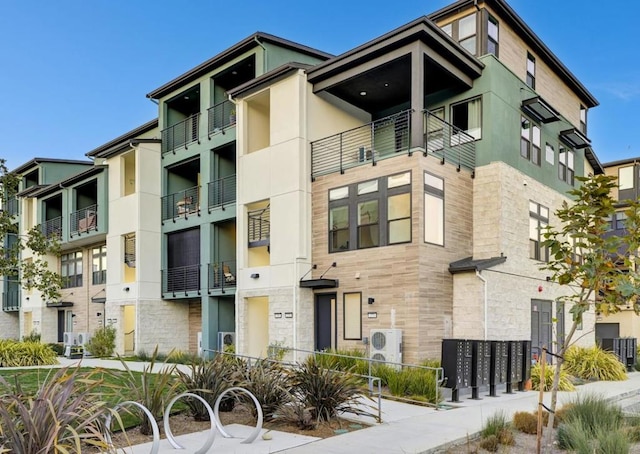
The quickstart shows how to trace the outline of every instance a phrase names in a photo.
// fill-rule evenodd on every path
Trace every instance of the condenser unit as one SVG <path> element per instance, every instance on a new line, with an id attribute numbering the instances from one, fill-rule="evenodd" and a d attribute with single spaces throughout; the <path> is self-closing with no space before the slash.
<path id="1" fill-rule="evenodd" d="M 402 330 L 398 329 L 372 329 L 370 333 L 370 352 L 369 357 L 377 362 L 392 363 L 387 365 L 399 370 L 402 360 Z"/>
<path id="2" fill-rule="evenodd" d="M 77 345 L 78 341 L 77 336 L 77 334 L 73 332 L 64 332 L 63 335 L 63 344 L 66 348 L 66 346 L 70 346 Z"/>
<path id="3" fill-rule="evenodd" d="M 235 345 L 235 332 L 218 332 L 218 341 L 217 345 L 218 351 L 224 351 L 226 347 L 230 346 Z"/>
<path id="4" fill-rule="evenodd" d="M 84 347 L 91 337 L 90 333 L 86 332 L 80 332 L 78 333 L 77 334 L 77 344 Z"/>

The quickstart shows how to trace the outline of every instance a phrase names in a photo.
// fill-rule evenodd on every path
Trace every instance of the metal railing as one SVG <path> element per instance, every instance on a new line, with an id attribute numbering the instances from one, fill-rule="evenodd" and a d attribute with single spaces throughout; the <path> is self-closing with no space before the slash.
<path id="1" fill-rule="evenodd" d="M 231 101 L 226 100 L 213 106 L 208 109 L 208 137 L 215 133 L 222 132 L 224 133 L 224 129 L 230 126 L 235 125 L 236 121 L 236 107 Z"/>
<path id="2" fill-rule="evenodd" d="M 12 216 L 19 214 L 19 200 L 14 196 L 10 196 L 6 201 L 6 208 L 9 215 Z"/>
<path id="3" fill-rule="evenodd" d="M 474 173 L 476 164 L 475 139 L 473 136 L 458 128 L 448 123 L 425 109 L 424 113 L 425 117 L 426 132 L 424 139 L 425 156 L 432 155 L 440 158 L 443 164 L 447 162 L 457 166 L 458 170 L 464 168 Z"/>
<path id="4" fill-rule="evenodd" d="M 58 238 L 62 236 L 62 216 L 59 216 L 46 221 L 41 225 L 41 231 L 43 235 L 47 238 L 58 237 Z"/>
<path id="5" fill-rule="evenodd" d="M 312 171 L 311 176 L 313 181 L 317 176 L 338 172 L 343 173 L 346 169 L 357 166 L 369 164 L 375 165 L 376 161 L 399 152 L 410 152 L 411 119 L 412 111 L 406 110 L 349 130 L 312 142 L 311 147 Z"/>
<path id="6" fill-rule="evenodd" d="M 208 283 L 207 285 L 209 294 L 213 290 L 219 290 L 224 294 L 226 288 L 237 287 L 236 278 L 236 261 L 220 261 L 222 262 L 208 264 Z"/>
<path id="7" fill-rule="evenodd" d="M 200 294 L 200 265 L 189 265 L 167 269 L 162 271 L 162 293 L 172 293 L 174 297 L 179 292 L 184 292 L 185 296 L 190 292 L 196 291 Z"/>
<path id="8" fill-rule="evenodd" d="M 161 203 L 162 207 L 162 221 L 176 218 L 182 216 L 187 218 L 189 214 L 200 214 L 200 202 L 199 197 L 200 189 L 198 185 L 190 188 L 171 194 L 162 197 Z"/>
<path id="9" fill-rule="evenodd" d="M 6 312 L 15 311 L 20 311 L 20 295 L 19 290 L 9 290 L 2 293 L 2 310 Z"/>
<path id="10" fill-rule="evenodd" d="M 101 270 L 97 271 L 93 271 L 92 274 L 92 285 L 98 285 L 105 284 L 106 282 L 106 270 Z"/>
<path id="11" fill-rule="evenodd" d="M 269 244 L 270 232 L 270 205 L 265 208 L 251 211 L 248 212 L 248 241 L 249 247 L 255 247 L 267 245 Z"/>
<path id="12" fill-rule="evenodd" d="M 74 236 L 76 234 L 80 234 L 89 232 L 93 230 L 98 230 L 97 226 L 98 216 L 98 205 L 95 204 L 74 212 L 70 213 L 70 236 Z"/>
<path id="13" fill-rule="evenodd" d="M 208 210 L 210 211 L 215 208 L 221 207 L 220 208 L 225 209 L 225 205 L 235 203 L 236 201 L 236 175 L 234 174 L 214 180 L 208 184 Z"/>
<path id="14" fill-rule="evenodd" d="M 197 112 L 183 120 L 161 131 L 162 145 L 162 153 L 163 155 L 169 152 L 175 152 L 176 149 L 183 146 L 188 149 L 188 145 L 194 142 L 199 142 L 199 121 L 200 113 Z"/>

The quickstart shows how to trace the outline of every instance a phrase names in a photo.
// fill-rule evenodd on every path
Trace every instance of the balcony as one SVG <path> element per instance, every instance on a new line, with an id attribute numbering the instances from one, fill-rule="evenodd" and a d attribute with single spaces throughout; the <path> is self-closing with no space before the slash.
<path id="1" fill-rule="evenodd" d="M 227 289 L 234 288 L 236 287 L 236 261 L 223 261 L 219 263 L 208 264 L 208 283 L 207 287 L 209 295 L 210 294 L 215 291 L 219 291 L 225 294 Z"/>
<path id="2" fill-rule="evenodd" d="M 20 296 L 19 290 L 10 290 L 2 293 L 2 310 L 5 312 L 14 312 L 20 310 L 20 301 L 19 294 Z"/>
<path id="3" fill-rule="evenodd" d="M 199 200 L 200 189 L 198 185 L 190 188 L 162 197 L 162 222 L 171 219 L 175 222 L 176 218 L 183 216 L 185 219 L 191 214 L 200 214 L 200 198 Z"/>
<path id="4" fill-rule="evenodd" d="M 424 143 L 425 156 L 432 155 L 439 158 L 442 164 L 447 162 L 456 166 L 459 172 L 463 167 L 474 174 L 476 165 L 475 138 L 464 131 L 446 122 L 430 112 L 425 110 L 424 113 L 425 118 L 426 132 L 424 136 L 425 144 Z"/>
<path id="5" fill-rule="evenodd" d="M 363 165 L 375 165 L 377 160 L 396 155 L 401 152 L 410 153 L 410 129 L 412 110 L 406 110 L 335 135 L 318 140 L 311 143 L 312 162 L 312 182 L 318 176 L 337 172 L 344 173 L 345 169 Z"/>
<path id="6" fill-rule="evenodd" d="M 236 124 L 236 107 L 231 101 L 226 100 L 208 109 L 208 138 L 210 139 L 212 135 L 220 132 L 224 133 L 225 129 Z"/>
<path id="7" fill-rule="evenodd" d="M 270 207 L 268 206 L 265 208 L 259 209 L 248 212 L 248 243 L 249 247 L 253 247 L 268 246 L 270 241 Z"/>
<path id="8" fill-rule="evenodd" d="M 232 204 L 236 202 L 236 174 L 214 180 L 208 184 L 208 208 L 209 212 L 216 208 L 221 208 L 224 210 L 226 205 Z"/>
<path id="9" fill-rule="evenodd" d="M 12 216 L 19 214 L 19 200 L 14 196 L 10 196 L 6 201 L 6 208 L 9 215 Z"/>
<path id="10" fill-rule="evenodd" d="M 92 231 L 97 231 L 98 204 L 95 204 L 74 212 L 70 213 L 70 237 L 71 237 Z"/>
<path id="11" fill-rule="evenodd" d="M 162 145 L 162 156 L 172 151 L 175 155 L 175 149 L 184 146 L 186 150 L 192 142 L 199 142 L 199 122 L 200 112 L 191 115 L 185 119 L 161 131 Z"/>
<path id="12" fill-rule="evenodd" d="M 62 215 L 54 218 L 47 220 L 41 224 L 41 231 L 43 235 L 47 238 L 62 238 Z"/>
<path id="13" fill-rule="evenodd" d="M 200 295 L 200 265 L 187 265 L 168 269 L 162 271 L 162 290 L 163 296 L 168 296 L 165 294 L 172 294 L 173 297 L 176 297 L 178 293 L 184 293 L 185 296 L 189 296 L 189 292 L 196 292 Z"/>

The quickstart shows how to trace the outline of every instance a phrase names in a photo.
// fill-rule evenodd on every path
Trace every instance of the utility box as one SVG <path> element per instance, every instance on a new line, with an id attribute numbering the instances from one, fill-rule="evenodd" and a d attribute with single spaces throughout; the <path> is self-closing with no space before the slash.
<path id="1" fill-rule="evenodd" d="M 491 341 L 490 379 L 490 396 L 496 396 L 496 386 L 499 384 L 503 384 L 507 382 L 508 352 L 508 345 L 507 341 Z"/>
<path id="2" fill-rule="evenodd" d="M 471 386 L 472 369 L 472 341 L 468 340 L 454 339 L 444 339 L 442 346 L 442 359 L 441 363 L 444 370 L 446 381 L 444 386 L 453 390 L 452 395 L 452 401 L 458 402 L 458 389 L 467 388 Z"/>
<path id="3" fill-rule="evenodd" d="M 524 341 L 519 341 L 521 345 L 523 359 L 522 364 L 522 375 L 519 384 L 519 390 L 524 392 L 525 388 L 525 383 L 531 378 L 532 356 L 532 349 L 531 340 L 522 340 Z"/>
<path id="4" fill-rule="evenodd" d="M 472 366 L 471 377 L 472 399 L 479 399 L 478 391 L 478 387 L 490 384 L 489 383 L 490 370 L 491 350 L 491 345 L 489 341 L 475 340 L 472 343 Z"/>

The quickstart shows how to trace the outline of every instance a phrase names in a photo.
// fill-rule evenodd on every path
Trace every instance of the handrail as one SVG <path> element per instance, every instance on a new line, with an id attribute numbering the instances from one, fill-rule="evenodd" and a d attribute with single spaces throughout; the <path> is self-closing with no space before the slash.
<path id="1" fill-rule="evenodd" d="M 86 233 L 93 230 L 98 230 L 97 224 L 98 220 L 98 204 L 94 204 L 88 207 L 75 211 L 70 214 L 70 236 L 77 234 Z"/>
<path id="2" fill-rule="evenodd" d="M 249 246 L 259 246 L 268 244 L 270 235 L 270 204 L 266 207 L 261 209 L 253 210 L 247 213 L 248 219 L 248 240 Z"/>
<path id="3" fill-rule="evenodd" d="M 223 101 L 223 102 L 216 104 L 208 109 L 208 138 L 210 139 L 212 134 L 219 132 L 225 133 L 224 129 L 228 127 L 236 124 L 236 109 L 234 104 L 228 100 Z"/>
<path id="4" fill-rule="evenodd" d="M 220 289 L 221 293 L 225 293 L 227 288 L 237 287 L 236 280 L 236 261 L 220 261 L 222 262 L 208 263 L 207 281 L 208 293 L 211 294 L 211 291 Z"/>
<path id="5" fill-rule="evenodd" d="M 55 236 L 58 237 L 62 237 L 62 215 L 57 217 L 53 218 L 46 221 L 41 224 L 41 231 L 46 238 L 50 238 Z"/>
<path id="6" fill-rule="evenodd" d="M 458 171 L 464 168 L 470 171 L 474 174 L 476 165 L 475 138 L 463 130 L 445 121 L 428 110 L 424 110 L 425 124 L 425 135 L 424 156 L 431 155 L 441 158 L 441 163 L 448 162 L 457 166 Z"/>
<path id="7" fill-rule="evenodd" d="M 174 220 L 183 215 L 185 219 L 191 214 L 200 214 L 200 186 L 194 186 L 171 194 L 163 196 L 161 200 L 162 212 L 161 221 L 172 219 Z"/>
<path id="8" fill-rule="evenodd" d="M 213 209 L 218 207 L 225 211 L 225 205 L 235 203 L 236 201 L 236 174 L 226 176 L 215 180 L 208 183 L 208 208 L 209 212 Z"/>
<path id="9" fill-rule="evenodd" d="M 172 293 L 175 298 L 178 292 L 184 292 L 186 297 L 190 291 L 195 291 L 200 292 L 200 264 L 196 265 L 190 265 L 170 268 L 163 270 L 163 280 L 162 278 L 163 293 Z"/>
<path id="10" fill-rule="evenodd" d="M 163 155 L 169 152 L 173 152 L 175 155 L 175 150 L 181 146 L 185 146 L 185 150 L 189 144 L 197 141 L 199 144 L 199 122 L 200 112 L 196 112 L 183 120 L 173 125 L 166 128 L 161 131 L 162 145 L 161 147 Z"/>

